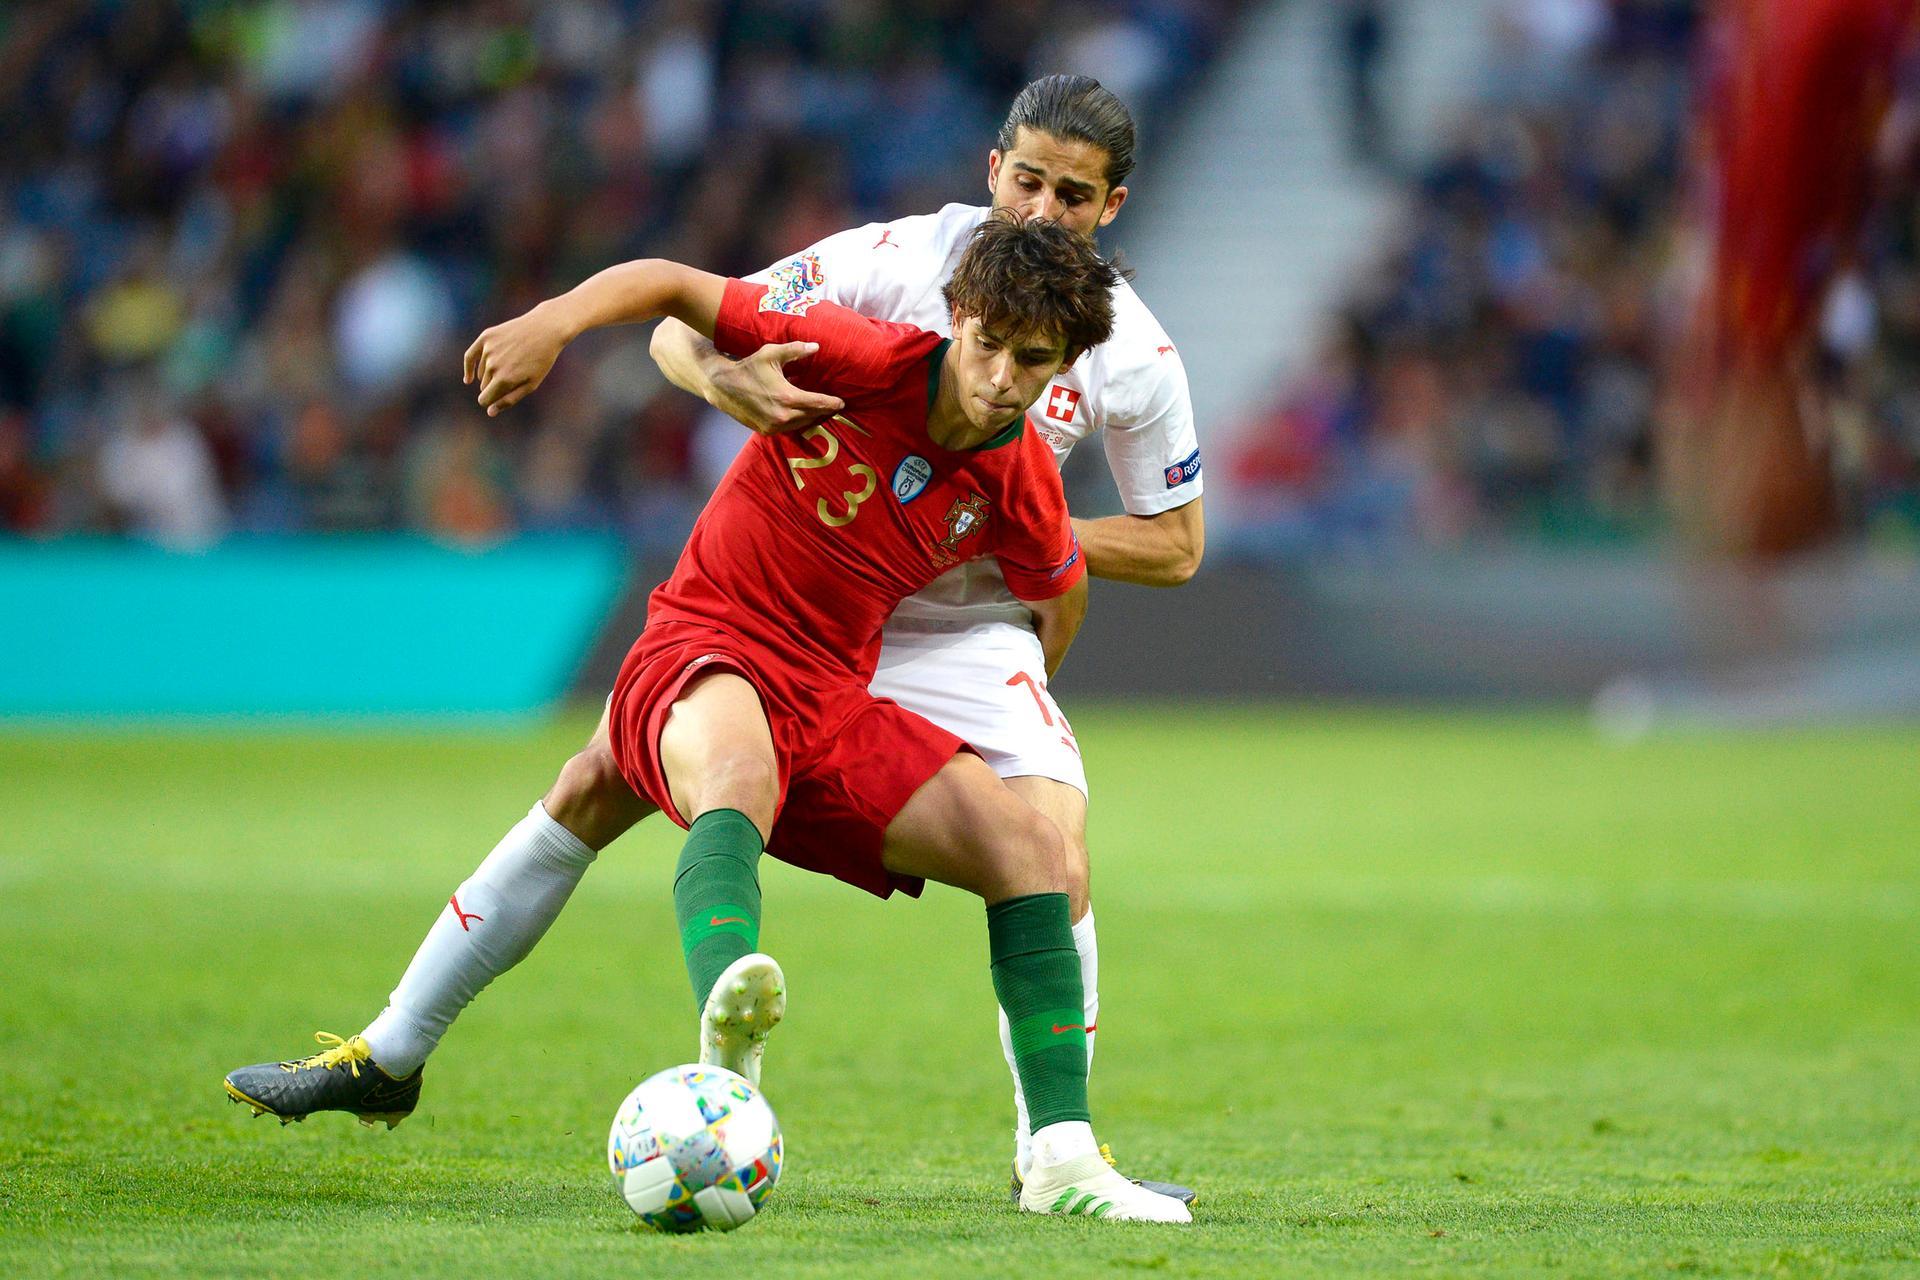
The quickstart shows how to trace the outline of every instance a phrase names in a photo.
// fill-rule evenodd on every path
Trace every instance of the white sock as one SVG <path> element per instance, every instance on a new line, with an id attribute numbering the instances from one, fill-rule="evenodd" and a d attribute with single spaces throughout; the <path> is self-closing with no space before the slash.
<path id="1" fill-rule="evenodd" d="M 405 1077 L 418 1068 L 437 1045 L 449 1025 L 492 979 L 525 958 L 559 913 L 596 854 L 536 803 L 452 896 L 410 963 L 384 1010 L 363 1033 L 376 1063 L 391 1076 Z"/>
<path id="2" fill-rule="evenodd" d="M 1057 1165 L 1066 1161 L 1087 1156 L 1097 1156 L 1098 1150 L 1090 1124 L 1085 1121 L 1061 1121 L 1044 1127 L 1031 1136 L 1035 1164 L 1045 1166 Z"/>
<path id="3" fill-rule="evenodd" d="M 1098 992 L 1098 955 L 1093 912 L 1090 907 L 1085 916 L 1072 926 L 1072 935 L 1079 956 L 1083 986 L 1088 1065 L 1090 1075 L 1099 1005 Z M 1016 1120 L 1016 1165 L 1023 1179 L 1033 1164 L 1033 1138 L 1030 1132 L 1029 1114 L 1012 1047 L 1010 1026 L 1004 1010 L 999 1010 L 1000 1037 L 1004 1055 L 1013 1079 Z"/>

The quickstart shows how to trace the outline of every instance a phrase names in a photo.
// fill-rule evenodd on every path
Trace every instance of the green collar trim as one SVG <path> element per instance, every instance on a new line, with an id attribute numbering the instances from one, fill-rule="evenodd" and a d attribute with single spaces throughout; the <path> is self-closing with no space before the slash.
<path id="1" fill-rule="evenodd" d="M 929 373 L 927 399 L 927 409 L 929 416 L 937 399 L 940 381 L 940 375 L 948 349 L 952 343 L 952 339 L 942 339 L 929 356 Z M 961 452 L 978 452 L 1000 447 L 1018 440 L 1023 433 L 1026 422 L 1026 415 L 1023 409 L 1022 414 L 1004 430 L 993 438 Z"/>
<path id="2" fill-rule="evenodd" d="M 1026 416 L 1024 410 L 1021 415 L 1003 431 L 991 439 L 975 447 L 973 451 L 983 451 L 1001 447 L 1017 440 L 1022 436 L 1026 422 Z"/>

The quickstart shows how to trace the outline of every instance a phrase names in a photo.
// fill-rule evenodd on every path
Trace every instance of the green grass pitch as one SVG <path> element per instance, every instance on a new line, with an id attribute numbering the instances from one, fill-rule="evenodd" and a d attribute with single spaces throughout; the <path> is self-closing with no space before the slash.
<path id="1" fill-rule="evenodd" d="M 422 1110 L 392 1134 L 329 1115 L 284 1130 L 226 1102 L 219 1077 L 234 1064 L 307 1052 L 316 1028 L 351 1034 L 373 1014 L 450 890 L 543 789 L 588 722 L 522 731 L 0 733 L 0 1275 L 844 1275 L 1920 1275 L 1920 733 L 1913 728 L 1599 742 L 1571 716 L 1085 707 L 1076 718 L 1095 782 L 1092 836 L 1104 999 L 1092 1091 L 1097 1126 L 1131 1170 L 1191 1182 L 1202 1194 L 1191 1229 L 1019 1217 L 1006 1199 L 1009 1109 L 993 1023 L 982 911 L 952 890 L 888 903 L 767 863 L 765 943 L 788 967 L 792 1013 L 769 1050 L 767 1088 L 788 1133 L 789 1169 L 763 1217 L 735 1236 L 663 1237 L 640 1233 L 611 1191 L 602 1149 L 614 1105 L 641 1075 L 695 1055 L 694 1018 L 667 901 L 677 833 L 657 819 L 607 852 L 545 944 L 468 1011 L 429 1068 Z"/>

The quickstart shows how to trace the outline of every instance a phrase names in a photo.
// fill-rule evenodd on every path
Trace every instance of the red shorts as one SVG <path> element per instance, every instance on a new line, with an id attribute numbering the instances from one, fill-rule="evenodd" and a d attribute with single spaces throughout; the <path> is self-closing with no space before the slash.
<path id="1" fill-rule="evenodd" d="M 739 674 L 756 688 L 771 730 L 779 772 L 779 795 L 768 853 L 794 866 L 832 876 L 885 898 L 897 889 L 917 897 L 925 881 L 888 872 L 882 864 L 883 833 L 911 796 L 958 752 L 972 750 L 960 738 L 850 680 L 823 685 L 816 674 L 801 678 L 774 655 L 722 630 L 674 621 L 646 627 L 623 661 L 610 702 L 610 738 L 613 755 L 624 779 L 683 828 L 688 825 L 673 806 L 659 758 L 659 738 L 670 710 L 692 679 L 718 670 Z"/>

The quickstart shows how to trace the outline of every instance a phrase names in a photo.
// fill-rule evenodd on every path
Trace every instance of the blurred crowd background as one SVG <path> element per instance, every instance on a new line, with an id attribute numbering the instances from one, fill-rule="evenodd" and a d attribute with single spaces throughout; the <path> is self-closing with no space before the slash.
<path id="1" fill-rule="evenodd" d="M 489 422 L 457 380 L 459 352 L 475 332 L 619 259 L 657 254 L 742 273 L 848 224 L 984 198 L 983 155 L 1008 100 L 1033 75 L 1065 69 L 1099 75 L 1143 121 L 1142 182 L 1153 182 L 1155 122 L 1172 114 L 1242 7 L 1232 0 L 913 0 L 597 0 L 395 4 L 363 0 L 46 0 L 0 8 L 0 530 L 31 535 L 122 530 L 177 546 L 205 545 L 233 531 L 413 530 L 479 543 L 519 530 L 608 529 L 671 551 L 712 479 L 697 443 L 702 405 L 664 386 L 636 334 L 590 337 L 527 406 Z M 1701 6 L 1688 0 L 1513 0 L 1499 8 L 1498 58 L 1436 159 L 1408 165 L 1377 125 L 1392 79 L 1367 72 L 1394 38 L 1389 0 L 1351 0 L 1333 58 L 1352 66 L 1355 155 L 1404 189 L 1405 216 L 1349 296 L 1310 370 L 1208 458 L 1268 547 L 1355 540 L 1625 539 L 1660 527 L 1654 441 L 1659 372 L 1698 253 L 1687 232 L 1689 115 L 1707 57 Z M 1851 529 L 1878 538 L 1920 542 L 1920 174 L 1909 83 L 1883 149 L 1883 186 L 1861 254 L 1825 306 L 1820 382 Z"/>
<path id="2" fill-rule="evenodd" d="M 1679 345 L 1689 299 L 1707 268 L 1699 212 L 1708 194 L 1684 179 L 1701 171 L 1693 113 L 1716 70 L 1709 5 L 1690 0 L 1512 0 L 1498 10 L 1495 61 L 1437 157 L 1402 176 L 1407 206 L 1396 235 L 1350 292 L 1312 369 L 1249 423 L 1231 463 L 1266 545 L 1290 548 L 1397 538 L 1444 546 L 1514 537 L 1585 543 L 1641 538 L 1665 523 L 1655 453 L 1664 358 Z M 1815 380 L 1822 403 L 1810 418 L 1829 438 L 1848 531 L 1910 547 L 1920 545 L 1920 158 L 1909 72 L 1882 140 L 1876 197 L 1859 252 L 1824 303 Z"/>
<path id="3" fill-rule="evenodd" d="M 40 0 L 0 7 L 0 530 L 29 534 L 121 530 L 178 546 L 206 545 L 232 531 L 417 530 L 455 541 L 487 541 L 516 530 L 617 529 L 639 544 L 679 542 L 708 489 L 693 443 L 699 403 L 664 386 L 637 335 L 595 336 L 573 352 L 529 406 L 489 422 L 459 383 L 459 353 L 476 332 L 619 260 L 655 254 L 742 274 L 848 225 L 985 197 L 984 156 L 1011 96 L 1043 70 L 1089 68 L 1151 120 L 1226 32 L 1232 1 L 859 0 L 504 0 L 407 4 L 352 0 Z"/>

